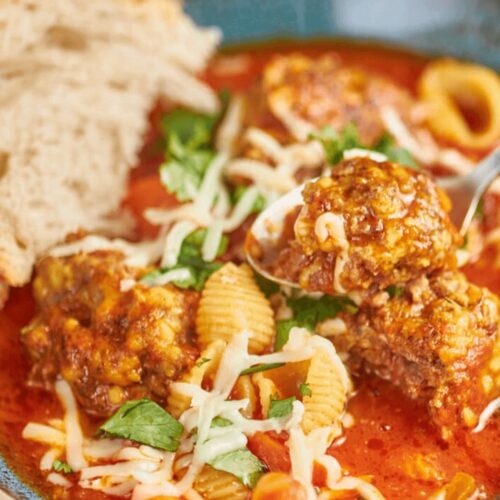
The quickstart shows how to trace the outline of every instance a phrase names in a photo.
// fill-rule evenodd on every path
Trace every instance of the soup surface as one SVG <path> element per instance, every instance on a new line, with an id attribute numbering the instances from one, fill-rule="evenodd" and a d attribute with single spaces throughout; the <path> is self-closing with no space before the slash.
<path id="1" fill-rule="evenodd" d="M 373 376 L 362 376 L 354 380 L 356 392 L 347 407 L 356 424 L 345 430 L 345 437 L 333 443 L 330 452 L 351 475 L 369 477 L 382 494 L 391 499 L 409 499 L 426 498 L 459 472 L 467 472 L 492 495 L 500 491 L 500 468 L 498 457 L 500 446 L 499 420 L 493 418 L 481 433 L 460 432 L 446 442 L 430 422 L 426 408 L 402 395 L 391 383 Z M 64 416 L 62 409 L 54 393 L 26 386 L 29 366 L 20 341 L 21 330 L 34 315 L 34 304 L 30 287 L 13 291 L 4 310 L 0 312 L 0 452 L 18 475 L 45 497 L 55 495 L 70 498 L 105 498 L 104 494 L 75 486 L 65 492 L 48 484 L 39 468 L 39 462 L 45 450 L 41 445 L 22 439 L 22 430 L 29 421 L 37 422 Z M 232 92 L 252 93 L 256 83 L 261 77 L 264 66 L 276 55 L 297 51 L 315 57 L 332 53 L 341 61 L 384 75 L 412 93 L 416 93 L 416 83 L 428 60 L 420 56 L 385 48 L 376 48 L 337 42 L 323 41 L 305 45 L 289 44 L 234 48 L 216 57 L 204 75 L 205 81 L 218 90 L 228 89 Z M 145 207 L 173 207 L 176 203 L 159 182 L 158 169 L 163 154 L 157 149 L 159 120 L 167 104 L 160 103 L 151 115 L 151 127 L 141 157 L 141 162 L 133 172 L 128 196 L 125 202 L 139 217 L 139 238 L 154 235 L 156 229 L 139 216 Z M 500 293 L 500 268 L 495 266 L 496 253 L 491 249 L 484 252 L 479 259 L 465 268 L 465 273 L 473 283 L 486 286 L 495 293 Z M 266 462 L 273 464 L 270 470 L 286 470 L 286 448 L 282 441 L 276 440 L 278 448 L 270 451 L 257 439 L 250 439 L 249 446 L 257 455 L 278 454 L 273 458 L 268 456 Z M 485 201 L 485 224 L 495 225 L 499 207 L 493 195 Z M 94 431 L 103 420 L 86 416 L 82 424 L 88 432 Z M 233 242 L 243 240 L 245 231 L 239 230 L 231 236 Z M 270 117 L 262 116 L 258 119 L 263 125 Z M 485 153 L 470 153 L 477 158 Z"/>

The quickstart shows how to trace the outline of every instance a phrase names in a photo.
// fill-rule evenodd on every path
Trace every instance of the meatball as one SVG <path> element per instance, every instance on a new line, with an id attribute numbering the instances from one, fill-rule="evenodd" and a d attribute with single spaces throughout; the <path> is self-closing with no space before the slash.
<path id="1" fill-rule="evenodd" d="M 380 292 L 373 296 L 371 302 L 362 305 L 357 315 L 347 315 L 343 317 L 347 327 L 342 334 L 334 337 L 337 348 L 343 351 L 349 351 L 351 368 L 371 372 L 400 386 L 404 392 L 412 398 L 426 401 L 434 421 L 442 430 L 443 437 L 449 437 L 454 430 L 461 426 L 470 427 L 476 426 L 479 414 L 489 402 L 500 394 L 499 359 L 499 299 L 486 289 L 470 284 L 461 273 L 454 271 L 443 271 L 429 278 L 423 276 L 409 283 L 391 298 L 386 292 Z"/>
<path id="2" fill-rule="evenodd" d="M 403 283 L 434 270 L 455 266 L 455 251 L 460 239 L 448 216 L 450 205 L 448 198 L 426 174 L 391 162 L 377 162 L 367 158 L 357 158 L 343 162 L 333 169 L 330 177 L 324 177 L 307 184 L 303 192 L 304 204 L 294 224 L 294 237 L 281 252 L 271 271 L 278 276 L 297 282 L 307 290 L 328 293 L 341 293 L 367 290 L 371 288 L 383 289 L 394 283 Z M 293 264 L 300 260 L 300 267 Z"/>
<path id="3" fill-rule="evenodd" d="M 364 144 L 374 145 L 386 131 L 380 116 L 380 108 L 384 106 L 394 107 L 404 118 L 413 106 L 413 100 L 407 92 L 385 78 L 369 74 L 362 70 L 341 65 L 334 56 L 328 55 L 318 58 L 312 58 L 297 54 L 278 57 L 265 68 L 263 85 L 268 97 L 269 106 L 275 115 L 287 125 L 298 139 L 306 139 L 309 128 L 319 128 L 329 124 L 337 131 L 354 122 L 359 131 L 360 137 Z"/>
<path id="4" fill-rule="evenodd" d="M 134 281 L 141 272 L 128 267 L 123 263 L 121 254 L 113 252 L 97 252 L 90 254 L 81 254 L 66 258 L 46 258 L 38 266 L 33 289 L 39 313 L 23 332 L 22 341 L 33 363 L 30 378 L 31 383 L 48 387 L 59 374 L 69 382 L 79 402 L 90 413 L 107 416 L 126 400 L 147 396 L 160 401 L 166 397 L 169 382 L 195 363 L 196 351 L 190 344 L 190 335 L 194 328 L 194 312 L 198 298 L 196 293 L 181 291 L 171 286 L 149 288 Z M 129 280 L 129 287 L 122 287 L 123 280 Z"/>

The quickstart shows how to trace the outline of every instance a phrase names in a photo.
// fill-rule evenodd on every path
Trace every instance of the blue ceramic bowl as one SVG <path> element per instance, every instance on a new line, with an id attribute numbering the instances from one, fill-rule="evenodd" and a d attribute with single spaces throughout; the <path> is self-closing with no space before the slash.
<path id="1" fill-rule="evenodd" d="M 187 10 L 197 23 L 208 26 L 215 25 L 222 29 L 226 44 L 287 37 L 302 38 L 327 36 L 392 43 L 410 49 L 433 54 L 447 54 L 476 61 L 500 69 L 500 0 L 389 0 L 185 0 Z M 38 495 L 20 481 L 0 457 L 0 487 L 20 499 L 40 499 Z"/>

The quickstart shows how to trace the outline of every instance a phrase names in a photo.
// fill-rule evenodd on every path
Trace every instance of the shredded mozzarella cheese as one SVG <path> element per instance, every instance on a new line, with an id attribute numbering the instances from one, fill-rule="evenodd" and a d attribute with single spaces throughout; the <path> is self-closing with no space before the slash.
<path id="1" fill-rule="evenodd" d="M 161 267 L 171 267 L 178 263 L 177 262 L 183 242 L 188 235 L 195 230 L 197 226 L 192 221 L 184 220 L 176 223 L 170 230 L 166 238 L 164 251 L 161 262 Z"/>
<path id="2" fill-rule="evenodd" d="M 66 458 L 69 465 L 75 472 L 80 470 L 88 465 L 83 453 L 83 433 L 79 421 L 78 410 L 74 396 L 68 383 L 63 379 L 58 379 L 55 384 L 55 390 L 65 411 L 65 416 L 64 420 L 66 432 Z"/>
<path id="3" fill-rule="evenodd" d="M 486 426 L 489 420 L 496 412 L 500 407 L 500 396 L 490 402 L 482 412 L 479 418 L 478 423 L 472 431 L 473 433 L 477 433 L 482 431 Z"/>

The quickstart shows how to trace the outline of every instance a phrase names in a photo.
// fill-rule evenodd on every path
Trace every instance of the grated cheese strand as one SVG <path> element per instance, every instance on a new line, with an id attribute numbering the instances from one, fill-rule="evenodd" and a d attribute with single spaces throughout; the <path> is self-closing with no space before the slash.
<path id="1" fill-rule="evenodd" d="M 165 246 L 161 262 L 161 267 L 171 267 L 177 264 L 182 244 L 186 237 L 195 230 L 197 226 L 192 221 L 184 220 L 174 224 L 168 233 L 165 242 Z"/>
<path id="2" fill-rule="evenodd" d="M 66 432 L 66 456 L 67 462 L 74 471 L 78 471 L 88 466 L 87 460 L 85 459 L 83 451 L 83 433 L 79 421 L 78 410 L 74 396 L 68 383 L 63 379 L 58 379 L 55 384 L 55 391 L 60 400 L 65 412 L 64 420 Z"/>

